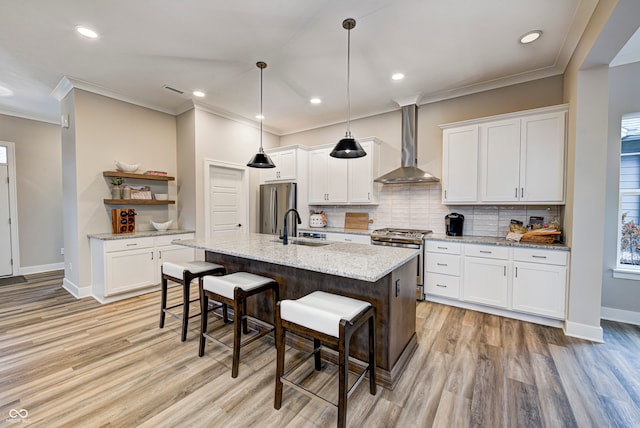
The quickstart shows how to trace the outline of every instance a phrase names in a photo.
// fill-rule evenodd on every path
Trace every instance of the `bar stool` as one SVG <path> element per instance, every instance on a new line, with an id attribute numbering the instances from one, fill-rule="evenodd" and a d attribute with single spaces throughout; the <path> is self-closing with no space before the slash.
<path id="1" fill-rule="evenodd" d="M 190 300 L 190 285 L 193 279 L 198 279 L 199 283 L 204 275 L 209 275 L 224 274 L 226 271 L 224 267 L 218 264 L 201 261 L 191 261 L 182 263 L 167 262 L 163 262 L 161 269 L 161 307 L 159 328 L 164 328 L 166 312 L 182 321 L 181 342 L 186 340 L 189 316 L 189 304 L 199 299 Z M 181 284 L 183 288 L 183 298 L 182 303 L 167 307 L 167 292 L 169 280 Z M 180 306 L 184 307 L 181 316 L 173 313 L 170 310 Z"/>
<path id="2" fill-rule="evenodd" d="M 236 378 L 239 370 L 240 347 L 248 344 L 268 333 L 274 331 L 274 326 L 247 314 L 247 297 L 271 290 L 274 309 L 279 297 L 279 285 L 274 279 L 246 272 L 238 272 L 222 276 L 204 276 L 200 290 L 201 314 L 201 327 L 199 349 L 199 357 L 204 356 L 205 338 L 213 340 L 223 345 L 229 346 L 207 334 L 207 311 L 203 309 L 208 307 L 208 298 L 223 303 L 223 321 L 228 323 L 227 312 L 227 305 L 231 306 L 234 312 L 233 327 L 234 338 L 233 343 L 232 378 Z M 265 330 L 241 344 L 241 332 L 248 333 L 247 319 L 257 324 L 264 326 Z"/>
<path id="3" fill-rule="evenodd" d="M 346 427 L 347 399 L 364 378 L 365 374 L 369 373 L 370 394 L 376 395 L 375 330 L 375 309 L 368 302 L 321 291 L 316 291 L 296 300 L 283 300 L 276 305 L 276 336 L 277 358 L 276 383 L 274 407 L 280 409 L 282 401 L 283 384 L 286 384 L 313 398 L 317 398 L 338 408 L 337 427 Z M 337 349 L 339 354 L 339 396 L 337 405 L 286 378 L 290 374 L 298 368 L 306 359 L 299 363 L 285 374 L 285 339 L 286 331 L 290 331 L 299 335 L 313 339 L 314 347 L 315 370 L 321 370 L 321 343 Z M 348 379 L 349 345 L 352 334 L 367 322 L 369 335 L 368 364 L 351 388 L 347 389 Z"/>

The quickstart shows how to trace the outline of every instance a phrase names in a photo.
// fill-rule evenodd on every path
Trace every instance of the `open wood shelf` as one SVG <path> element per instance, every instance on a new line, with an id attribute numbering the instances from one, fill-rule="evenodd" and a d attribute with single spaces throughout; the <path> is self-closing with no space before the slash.
<path id="1" fill-rule="evenodd" d="M 175 204 L 175 201 L 171 200 L 161 200 L 139 199 L 104 199 L 104 204 L 119 205 L 164 205 Z"/>
<path id="2" fill-rule="evenodd" d="M 103 174 L 104 177 L 116 177 L 138 179 L 150 180 L 161 181 L 171 181 L 175 180 L 175 177 L 169 176 L 163 176 L 147 174 L 131 173 L 127 172 L 115 171 L 104 171 Z M 158 201 L 161 202 L 167 202 L 165 201 Z"/>

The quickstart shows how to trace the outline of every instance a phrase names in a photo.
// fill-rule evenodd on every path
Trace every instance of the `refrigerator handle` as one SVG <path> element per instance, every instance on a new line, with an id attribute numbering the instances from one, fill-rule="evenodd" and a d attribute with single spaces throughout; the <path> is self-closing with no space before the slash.
<path id="1" fill-rule="evenodd" d="M 278 231 L 277 225 L 278 221 L 277 217 L 278 209 L 278 193 L 277 188 L 273 188 L 274 197 L 273 199 L 274 201 L 272 215 L 273 220 L 272 222 L 274 229 L 274 234 L 278 234 L 277 229 Z"/>

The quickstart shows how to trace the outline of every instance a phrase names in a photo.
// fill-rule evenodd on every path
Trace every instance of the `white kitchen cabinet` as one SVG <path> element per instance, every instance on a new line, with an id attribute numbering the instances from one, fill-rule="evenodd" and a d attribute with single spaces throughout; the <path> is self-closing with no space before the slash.
<path id="1" fill-rule="evenodd" d="M 512 306 L 513 310 L 560 319 L 564 319 L 566 314 L 567 267 L 568 253 L 546 250 L 524 249 L 514 249 L 513 276 L 513 287 Z"/>
<path id="2" fill-rule="evenodd" d="M 341 159 L 333 158 L 329 155 L 334 145 L 323 146 L 309 151 L 309 205 L 357 204 L 361 205 L 378 203 L 379 184 L 372 181 L 379 175 L 380 149 L 380 142 L 373 137 L 358 141 L 367 153 L 363 158 Z"/>
<path id="3" fill-rule="evenodd" d="M 509 268 L 508 249 L 494 246 L 469 244 L 465 246 L 464 269 L 463 296 L 464 300 L 497 307 L 506 308 L 508 304 L 509 278 L 508 273 Z"/>
<path id="4" fill-rule="evenodd" d="M 456 128 L 444 129 L 443 135 L 442 204 L 461 203 L 476 203 L 478 199 L 478 129 L 475 125 Z"/>
<path id="5" fill-rule="evenodd" d="M 170 244 L 175 239 L 194 239 L 194 233 L 187 233 L 146 237 L 136 237 L 107 240 L 91 238 L 92 275 L 93 289 L 94 296 L 100 301 L 110 301 L 143 293 L 148 288 L 161 283 L 160 269 L 163 261 L 169 261 L 180 262 L 193 260 L 195 256 L 195 249 Z"/>
<path id="6" fill-rule="evenodd" d="M 297 177 L 297 148 L 288 148 L 286 149 L 272 149 L 265 151 L 270 157 L 275 165 L 275 168 L 265 168 L 261 170 L 261 182 L 286 181 L 294 181 Z"/>
<path id="7" fill-rule="evenodd" d="M 361 158 L 348 159 L 348 199 L 350 203 L 359 203 L 364 204 L 377 203 L 380 184 L 374 182 L 373 180 L 379 176 L 379 145 L 373 140 L 363 140 L 359 142 L 367 155 Z"/>
<path id="8" fill-rule="evenodd" d="M 455 299 L 460 299 L 461 279 L 461 245 L 457 243 L 453 243 L 437 241 L 427 241 L 426 246 L 424 269 L 424 290 L 426 295 L 432 295 Z"/>
<path id="9" fill-rule="evenodd" d="M 493 204 L 564 203 L 565 159 L 565 127 L 566 105 L 545 108 L 462 122 L 443 126 L 443 204 Z M 474 155 L 477 163 L 473 163 Z M 472 147 L 474 141 L 478 144 Z"/>

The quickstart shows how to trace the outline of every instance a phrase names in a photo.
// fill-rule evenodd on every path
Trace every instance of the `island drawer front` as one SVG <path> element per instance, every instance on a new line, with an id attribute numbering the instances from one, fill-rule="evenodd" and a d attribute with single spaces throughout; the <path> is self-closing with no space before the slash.
<path id="1" fill-rule="evenodd" d="M 426 241 L 426 251 L 430 252 L 452 254 L 461 254 L 461 244 L 457 243 L 446 242 L 440 241 Z"/>
<path id="2" fill-rule="evenodd" d="M 155 239 L 156 246 L 160 246 L 171 245 L 174 240 L 183 240 L 194 239 L 194 233 L 187 233 L 185 234 L 165 235 L 161 236 L 157 236 Z"/>
<path id="3" fill-rule="evenodd" d="M 534 263 L 539 263 L 566 266 L 568 262 L 568 251 L 548 250 L 529 248 L 514 248 L 513 259 L 516 261 L 522 261 Z"/>
<path id="4" fill-rule="evenodd" d="M 145 238 L 139 238 L 123 239 L 109 240 L 105 242 L 105 251 L 108 252 L 128 250 L 144 248 L 150 248 L 154 247 L 154 237 L 147 237 Z"/>
<path id="5" fill-rule="evenodd" d="M 450 254 L 430 253 L 426 257 L 426 271 L 430 272 L 456 276 L 460 275 L 460 256 Z"/>
<path id="6" fill-rule="evenodd" d="M 501 247 L 492 245 L 482 245 L 467 244 L 465 247 L 465 256 L 478 257 L 507 260 L 509 257 L 509 248 L 505 247 Z"/>
<path id="7" fill-rule="evenodd" d="M 425 286 L 427 294 L 430 294 L 459 299 L 460 297 L 460 277 L 453 276 L 434 273 L 427 273 Z"/>

